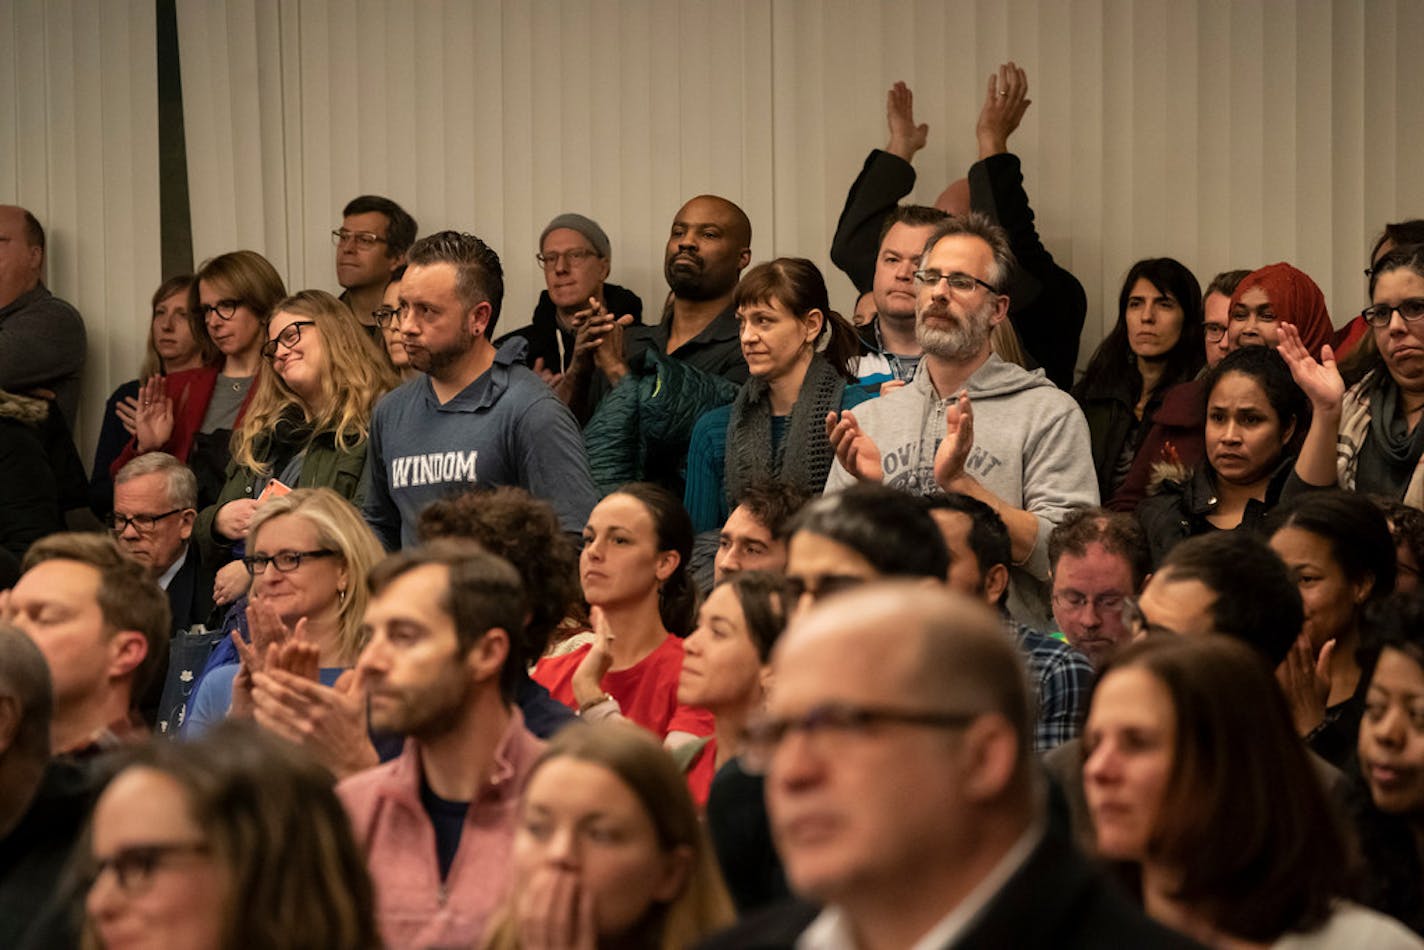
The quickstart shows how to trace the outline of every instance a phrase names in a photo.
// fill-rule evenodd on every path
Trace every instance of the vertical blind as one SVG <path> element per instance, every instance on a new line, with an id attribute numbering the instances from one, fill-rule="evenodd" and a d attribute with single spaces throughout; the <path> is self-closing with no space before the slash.
<path id="1" fill-rule="evenodd" d="M 159 230 L 155 14 L 152 0 L 9 0 L 0 4 L 0 128 L 9 132 L 0 136 L 0 201 L 29 208 L 47 229 L 46 283 L 53 292 L 74 304 L 84 316 L 88 340 L 83 403 L 76 434 L 87 465 L 104 400 L 116 384 L 136 376 L 143 357 L 151 294 L 162 279 Z"/>

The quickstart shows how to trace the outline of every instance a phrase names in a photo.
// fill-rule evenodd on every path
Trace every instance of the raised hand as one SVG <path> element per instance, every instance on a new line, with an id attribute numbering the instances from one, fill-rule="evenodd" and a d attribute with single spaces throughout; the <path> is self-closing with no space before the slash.
<path id="1" fill-rule="evenodd" d="M 1286 696 L 1296 730 L 1301 737 L 1307 735 L 1324 721 L 1330 686 L 1330 668 L 1336 643 L 1333 639 L 1324 643 L 1317 658 L 1307 635 L 1301 634 L 1276 672 L 1277 680 Z"/>
<path id="2" fill-rule="evenodd" d="M 231 631 L 229 635 L 241 658 L 241 667 L 234 680 L 232 705 L 230 711 L 231 716 L 251 716 L 254 708 L 252 692 L 256 675 L 265 671 L 269 658 L 274 662 L 280 662 L 280 647 L 293 638 L 306 640 L 306 618 L 299 619 L 294 629 L 287 625 L 272 606 L 257 598 L 252 598 L 246 611 L 251 642 L 245 642 L 236 631 Z"/>
<path id="3" fill-rule="evenodd" d="M 1012 61 L 1001 65 L 998 71 L 989 77 L 986 97 L 976 124 L 976 137 L 978 142 L 980 159 L 1008 151 L 1008 138 L 1018 127 L 1031 100 L 1027 99 L 1027 74 Z"/>
<path id="4" fill-rule="evenodd" d="M 136 433 L 136 418 L 139 405 L 138 396 L 126 397 L 115 404 L 115 414 L 125 429 L 131 437 Z"/>
<path id="5" fill-rule="evenodd" d="M 894 84 L 887 93 L 886 106 L 887 124 L 889 128 L 889 140 L 885 150 L 910 162 L 915 153 L 924 147 L 927 141 L 928 124 L 915 124 L 913 112 L 913 93 L 902 80 Z"/>
<path id="6" fill-rule="evenodd" d="M 592 895 L 582 886 L 577 870 L 545 863 L 539 866 L 520 889 L 515 908 L 515 915 L 519 933 L 519 946 L 525 950 L 593 950 L 597 945 L 597 932 Z"/>
<path id="7" fill-rule="evenodd" d="M 934 474 L 936 483 L 945 491 L 953 491 L 951 484 L 963 474 L 965 465 L 974 440 L 972 405 L 966 390 L 962 390 L 955 401 L 945 412 L 946 436 L 936 450 L 934 461 Z"/>
<path id="8" fill-rule="evenodd" d="M 134 432 L 138 452 L 143 453 L 160 450 L 167 444 L 172 435 L 174 426 L 174 405 L 166 390 L 166 379 L 160 375 L 155 375 L 143 383 L 140 388 L 134 420 Z"/>
<path id="9" fill-rule="evenodd" d="M 1328 344 L 1321 347 L 1321 359 L 1317 362 L 1304 346 L 1296 326 L 1279 322 L 1277 351 L 1285 361 L 1296 383 L 1309 399 L 1315 414 L 1339 412 L 1346 387 L 1336 364 L 1332 348 Z"/>
<path id="10" fill-rule="evenodd" d="M 339 779 L 380 763 L 369 737 L 366 714 L 366 690 L 363 678 L 357 670 L 346 670 L 332 688 L 319 683 L 317 668 L 318 652 L 314 645 L 294 640 L 283 647 L 279 665 L 269 662 L 266 671 L 255 675 L 252 693 L 255 719 L 260 726 L 304 748 Z M 302 667 L 300 671 L 291 670 L 292 666 Z"/>
<path id="11" fill-rule="evenodd" d="M 828 413 L 826 419 L 826 434 L 837 459 L 845 470 L 858 480 L 872 482 L 883 482 L 883 471 L 880 451 L 872 439 L 861 429 L 855 415 L 849 410 Z"/>
<path id="12" fill-rule="evenodd" d="M 575 698 L 580 708 L 592 702 L 604 693 L 601 681 L 613 665 L 613 645 L 615 636 L 601 608 L 596 606 L 590 609 L 590 620 L 593 628 L 594 638 L 591 648 L 574 672 L 571 683 Z"/>

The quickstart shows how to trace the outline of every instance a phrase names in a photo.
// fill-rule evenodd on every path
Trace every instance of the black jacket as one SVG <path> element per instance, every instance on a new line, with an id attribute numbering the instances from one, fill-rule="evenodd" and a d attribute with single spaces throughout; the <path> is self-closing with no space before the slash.
<path id="1" fill-rule="evenodd" d="M 1151 921 L 1107 879 L 1058 834 L 1049 831 L 1031 853 L 1025 864 L 1011 877 L 954 944 L 955 950 L 986 950 L 1046 948 L 1065 950 L 1108 948 L 1153 948 L 1157 950 L 1182 950 L 1199 947 L 1192 941 Z M 702 950 L 793 950 L 796 940 L 818 914 L 816 907 L 800 901 L 780 904 L 759 915 L 748 918 L 701 944 Z"/>
<path id="2" fill-rule="evenodd" d="M 1218 505 L 1215 475 L 1204 460 L 1199 466 L 1176 479 L 1163 480 L 1156 492 L 1144 499 L 1138 506 L 1136 513 L 1148 543 L 1154 570 L 1170 550 L 1180 541 L 1218 529 L 1208 519 Z M 1267 488 L 1265 502 L 1252 500 L 1247 503 L 1239 529 L 1255 532 L 1261 531 L 1269 513 L 1279 501 L 1282 489 L 1293 470 L 1295 458 L 1291 455 L 1285 457 L 1278 465 Z"/>
<path id="3" fill-rule="evenodd" d="M 1086 294 L 1080 282 L 1057 263 L 1039 238 L 1025 189 L 1019 159 L 1009 152 L 975 162 L 968 174 L 972 208 L 990 215 L 1006 230 L 1018 265 L 1011 274 L 1006 291 L 1010 299 L 1010 319 L 1028 356 L 1044 369 L 1050 380 L 1066 391 L 1071 386 L 1087 307 Z M 913 188 L 916 176 L 913 166 L 897 156 L 878 149 L 871 152 L 848 195 L 832 242 L 831 260 L 847 274 L 861 293 L 872 289 L 880 229 L 885 218 Z"/>

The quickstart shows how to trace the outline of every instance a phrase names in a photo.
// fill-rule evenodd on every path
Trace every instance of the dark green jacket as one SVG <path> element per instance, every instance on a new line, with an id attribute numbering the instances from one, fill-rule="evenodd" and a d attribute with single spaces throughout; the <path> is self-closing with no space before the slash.
<path id="1" fill-rule="evenodd" d="M 305 443 L 305 453 L 297 482 L 291 488 L 331 488 L 361 509 L 367 483 L 365 476 L 367 449 L 364 439 L 346 451 L 336 446 L 333 432 L 314 433 Z M 217 512 L 223 505 L 235 500 L 259 497 L 271 478 L 278 477 L 277 464 L 268 475 L 260 475 L 234 461 L 229 463 L 226 480 L 216 503 L 202 510 L 196 519 L 193 536 L 204 564 L 215 569 L 232 559 L 235 540 L 220 535 L 214 526 Z M 257 444 L 256 456 L 270 464 L 277 458 L 289 458 L 301 447 L 300 438 L 306 433 L 294 428 L 284 440 L 277 432 Z"/>
<path id="2" fill-rule="evenodd" d="M 631 481 L 652 481 L 664 485 L 679 498 L 683 496 L 688 445 L 694 425 L 704 412 L 733 402 L 739 386 L 726 378 L 701 371 L 682 361 L 649 349 L 630 365 L 629 375 L 602 401 L 583 432 L 594 484 L 604 495 Z"/>

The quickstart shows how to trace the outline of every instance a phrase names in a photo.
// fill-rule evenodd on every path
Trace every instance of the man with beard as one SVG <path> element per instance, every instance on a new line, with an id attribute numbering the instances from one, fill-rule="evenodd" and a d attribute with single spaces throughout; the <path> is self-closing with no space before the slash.
<path id="1" fill-rule="evenodd" d="M 672 294 L 659 322 L 651 326 L 631 326 L 633 317 L 599 310 L 585 322 L 579 334 L 575 360 L 567 377 L 570 402 L 583 419 L 590 415 L 604 396 L 631 372 L 637 370 L 648 350 L 679 359 L 706 373 L 724 377 L 740 385 L 749 375 L 741 350 L 733 296 L 740 274 L 750 263 L 751 225 L 746 213 L 733 202 L 715 195 L 701 195 L 688 200 L 674 218 L 665 251 L 664 274 Z M 592 367 L 578 357 L 585 352 L 593 352 Z"/>
<path id="2" fill-rule="evenodd" d="M 370 574 L 371 599 L 363 623 L 368 642 L 357 663 L 357 674 L 368 693 L 371 727 L 408 736 L 399 758 L 346 779 L 337 786 L 375 883 L 378 922 L 387 947 L 477 946 L 492 912 L 506 896 L 517 805 L 526 779 L 542 748 L 512 701 L 520 660 L 511 650 L 528 610 L 525 593 L 515 568 L 471 542 L 446 540 L 386 558 Z"/>
<path id="3" fill-rule="evenodd" d="M 983 215 L 972 212 L 941 222 L 927 240 L 917 276 L 916 333 L 925 354 L 920 370 L 909 385 L 851 411 L 829 414 L 826 427 L 838 457 L 825 486 L 829 493 L 859 480 L 880 481 L 912 493 L 958 492 L 982 500 L 997 512 L 1009 530 L 1014 562 L 1008 607 L 1015 620 L 1041 630 L 1049 623 L 1047 537 L 1053 526 L 1072 509 L 1098 504 L 1085 418 L 1072 399 L 1047 380 L 1041 371 L 1028 372 L 993 355 L 990 343 L 991 328 L 1005 318 L 1010 303 L 1002 288 L 1014 261 L 1004 231 Z"/>
<path id="4" fill-rule="evenodd" d="M 488 339 L 498 319 L 503 293 L 502 269 L 497 254 L 475 235 L 445 231 L 421 239 L 408 251 L 409 264 L 401 282 L 396 319 L 410 363 L 424 374 L 388 394 L 375 409 L 370 426 L 366 518 L 389 551 L 415 542 L 417 514 L 430 502 L 476 485 L 516 485 L 552 503 L 566 532 L 580 534 L 596 498 L 579 428 L 571 413 L 540 378 L 520 362 L 522 347 L 495 349 Z"/>

